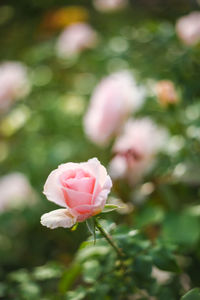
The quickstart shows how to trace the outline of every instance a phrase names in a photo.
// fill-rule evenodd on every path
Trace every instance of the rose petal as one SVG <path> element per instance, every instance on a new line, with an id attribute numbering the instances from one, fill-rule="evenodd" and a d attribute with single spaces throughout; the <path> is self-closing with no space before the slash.
<path id="1" fill-rule="evenodd" d="M 59 186 L 59 177 L 60 173 L 57 168 L 56 170 L 52 171 L 48 177 L 44 186 L 44 190 L 43 192 L 46 196 L 48 200 L 53 202 L 63 207 L 66 207 L 65 199 L 61 188 Z"/>
<path id="2" fill-rule="evenodd" d="M 86 193 L 92 194 L 94 189 L 96 179 L 93 177 L 84 177 L 80 179 L 72 178 L 73 179 L 68 179 L 65 184 L 66 187 L 75 191 Z"/>
<path id="3" fill-rule="evenodd" d="M 90 205 L 92 201 L 92 194 L 79 192 L 66 188 L 62 188 L 64 196 L 65 196 L 65 200 L 66 204 L 69 208 L 74 208 L 75 206 L 86 205 Z"/>
<path id="4" fill-rule="evenodd" d="M 110 176 L 108 175 L 107 174 L 106 179 L 104 186 L 103 185 L 102 190 L 95 199 L 94 205 L 96 206 L 94 207 L 99 207 L 100 209 L 104 209 L 103 208 L 106 202 L 108 194 L 109 194 L 112 186 L 112 182 Z"/>
<path id="5" fill-rule="evenodd" d="M 59 209 L 52 211 L 41 216 L 41 223 L 42 225 L 52 229 L 59 227 L 69 228 L 73 226 L 76 222 L 76 217 L 72 216 L 68 211 L 67 209 Z"/>

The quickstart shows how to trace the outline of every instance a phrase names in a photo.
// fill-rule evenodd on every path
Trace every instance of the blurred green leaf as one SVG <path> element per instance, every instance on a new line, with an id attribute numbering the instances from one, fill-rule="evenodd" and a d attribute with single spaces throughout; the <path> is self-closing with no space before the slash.
<path id="1" fill-rule="evenodd" d="M 94 240 L 94 245 L 96 242 L 96 233 L 95 228 L 96 230 L 95 225 L 95 223 L 93 218 L 88 218 L 90 219 L 86 219 L 86 224 L 89 231 L 92 235 Z"/>
<path id="2" fill-rule="evenodd" d="M 63 269 L 63 268 L 55 264 L 53 264 L 49 263 L 49 264 L 35 268 L 33 272 L 33 277 L 37 280 L 46 280 L 50 279 L 57 278 L 61 277 Z"/>
<path id="3" fill-rule="evenodd" d="M 69 290 L 72 286 L 75 280 L 76 280 L 80 273 L 82 268 L 83 267 L 79 264 L 74 263 L 74 264 L 65 271 L 63 275 L 59 284 L 59 291 L 60 289 L 61 293 L 64 293 Z"/>
<path id="4" fill-rule="evenodd" d="M 189 247 L 191 247 L 195 245 L 198 241 L 200 237 L 200 233 L 199 228 L 200 224 L 198 216 L 193 215 L 187 212 L 179 212 L 179 214 L 173 213 L 169 213 L 166 218 L 163 224 L 162 233 L 163 238 L 167 241 L 171 243 L 182 245 Z"/>
<path id="5" fill-rule="evenodd" d="M 112 204 L 106 204 L 104 207 L 103 211 L 102 212 L 102 213 L 106 213 L 122 208 L 120 206 Z"/>
<path id="6" fill-rule="evenodd" d="M 92 283 L 96 281 L 101 272 L 101 268 L 99 262 L 96 260 L 87 260 L 83 265 L 83 277 L 85 282 L 88 283 Z"/>
<path id="7" fill-rule="evenodd" d="M 169 249 L 161 247 L 157 246 L 159 247 L 154 248 L 152 252 L 152 256 L 153 262 L 159 269 L 172 272 L 179 272 L 180 270 L 180 269 L 176 261 L 176 259 Z"/>
<path id="8" fill-rule="evenodd" d="M 81 286 L 80 286 L 74 291 L 72 291 L 68 292 L 65 299 L 68 300 L 81 300 L 85 298 L 87 292 L 85 288 Z"/>
<path id="9" fill-rule="evenodd" d="M 142 208 L 139 214 L 134 217 L 135 223 L 136 221 L 136 226 L 139 228 L 152 224 L 160 223 L 164 218 L 164 211 L 161 206 L 146 205 L 146 206 Z"/>
<path id="10" fill-rule="evenodd" d="M 200 290 L 199 288 L 195 288 L 191 290 L 184 295 L 181 299 L 182 300 L 199 300 L 200 298 Z"/>

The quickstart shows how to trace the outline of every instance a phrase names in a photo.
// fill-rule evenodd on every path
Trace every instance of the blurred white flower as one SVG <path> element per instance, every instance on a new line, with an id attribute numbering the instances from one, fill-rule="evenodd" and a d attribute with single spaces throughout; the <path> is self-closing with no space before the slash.
<path id="1" fill-rule="evenodd" d="M 163 128 L 159 128 L 151 119 L 147 118 L 135 120 L 129 120 L 125 125 L 122 135 L 118 137 L 113 147 L 113 151 L 115 155 L 111 161 L 109 167 L 109 173 L 113 179 L 126 178 L 130 184 L 134 184 L 141 180 L 141 179 L 152 167 L 155 160 L 156 154 L 166 145 L 168 138 L 167 132 Z"/>
<path id="2" fill-rule="evenodd" d="M 86 49 L 95 47 L 97 43 L 98 39 L 97 33 L 87 24 L 83 23 L 77 23 L 69 26 L 62 32 L 58 39 L 56 47 L 57 52 L 58 56 L 65 58 L 73 56 L 78 54 L 84 50 Z"/>
<path id="3" fill-rule="evenodd" d="M 27 75 L 27 71 L 26 67 L 22 64 L 18 62 L 5 62 L 0 65 L 0 111 L 6 111 L 14 101 L 27 95 L 30 90 L 30 83 L 28 80 Z"/>
<path id="4" fill-rule="evenodd" d="M 21 173 L 11 173 L 2 177 L 0 177 L 0 212 L 1 212 L 14 208 L 22 207 L 24 205 L 32 205 L 36 201 L 37 197 L 27 178 Z"/>
<path id="5" fill-rule="evenodd" d="M 107 77 L 102 80 L 98 85 L 94 91 L 91 100 L 89 108 L 85 116 L 84 121 L 84 125 L 85 131 L 89 138 L 95 143 L 101 145 L 107 144 L 112 136 L 116 135 L 125 121 L 133 111 L 136 111 L 143 104 L 145 92 L 143 87 L 139 87 L 136 82 L 133 76 L 127 71 L 123 71 L 114 73 Z"/>
<path id="6" fill-rule="evenodd" d="M 128 0 L 94 0 L 93 3 L 94 3 L 94 7 L 99 11 L 104 12 L 109 12 L 118 11 L 126 7 L 128 3 Z"/>
<path id="7" fill-rule="evenodd" d="M 194 45 L 200 41 L 200 12 L 196 11 L 194 12 L 192 12 L 188 15 L 184 16 L 179 19 L 178 20 L 176 24 L 176 30 L 177 34 L 182 41 L 187 45 Z"/>

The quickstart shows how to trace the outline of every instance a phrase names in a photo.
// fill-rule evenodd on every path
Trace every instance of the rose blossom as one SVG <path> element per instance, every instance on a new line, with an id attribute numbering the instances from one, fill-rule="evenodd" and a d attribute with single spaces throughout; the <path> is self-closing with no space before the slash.
<path id="1" fill-rule="evenodd" d="M 135 120 L 129 120 L 125 125 L 122 135 L 118 137 L 113 147 L 114 157 L 111 161 L 109 167 L 109 173 L 113 179 L 125 178 L 129 181 L 130 185 L 136 183 L 141 179 L 145 173 L 147 173 L 152 166 L 154 161 L 154 158 L 157 152 L 162 149 L 167 139 L 167 134 L 165 130 L 157 127 L 151 119 L 147 118 Z"/>
<path id="2" fill-rule="evenodd" d="M 15 100 L 25 96 L 29 91 L 30 89 L 30 85 L 27 78 L 27 72 L 26 67 L 22 64 L 18 62 L 5 62 L 0 65 L 0 111 L 6 111 L 12 103 Z"/>
<path id="3" fill-rule="evenodd" d="M 13 208 L 20 207 L 24 205 L 27 205 L 32 204 L 36 201 L 37 197 L 27 178 L 21 173 L 11 173 L 7 175 L 0 177 L 0 212 L 3 212 Z"/>
<path id="4" fill-rule="evenodd" d="M 85 131 L 89 138 L 95 143 L 101 145 L 107 144 L 112 136 L 116 135 L 121 127 L 123 123 L 126 119 L 132 112 L 137 110 L 142 104 L 144 99 L 144 88 L 138 87 L 132 75 L 127 71 L 122 71 L 110 75 L 102 80 L 95 89 L 90 102 L 89 108 L 85 116 L 84 121 L 84 125 Z"/>
<path id="5" fill-rule="evenodd" d="M 87 162 L 77 163 L 68 163 L 60 165 L 58 168 L 50 173 L 44 186 L 44 194 L 46 195 L 47 199 L 65 208 L 66 209 L 59 209 L 43 215 L 41 218 L 41 224 L 50 228 L 65 227 L 72 227 L 77 222 L 81 222 L 92 216 L 93 216 L 101 212 L 104 207 L 112 185 L 111 180 L 105 169 L 95 157 Z"/>
<path id="6" fill-rule="evenodd" d="M 199 42 L 200 40 L 200 12 L 196 11 L 194 12 L 193 12 L 188 15 L 182 17 L 177 21 L 176 26 L 176 30 L 177 34 L 182 41 L 187 45 L 193 45 Z"/>
<path id="7" fill-rule="evenodd" d="M 159 102 L 163 105 L 174 104 L 178 102 L 179 101 L 177 93 L 173 82 L 169 80 L 160 80 L 162 81 L 158 81 L 155 87 L 155 92 L 158 98 Z"/>
<path id="8" fill-rule="evenodd" d="M 78 54 L 84 50 L 88 48 L 92 48 L 96 46 L 97 40 L 97 34 L 88 24 L 82 23 L 77 23 L 69 26 L 63 31 L 58 39 L 56 48 L 57 50 L 58 55 L 64 58 L 67 57 Z"/>
<path id="9" fill-rule="evenodd" d="M 128 3 L 128 1 L 126 0 L 94 0 L 94 5 L 97 10 L 103 12 L 108 12 L 117 11 L 122 9 L 126 7 Z"/>

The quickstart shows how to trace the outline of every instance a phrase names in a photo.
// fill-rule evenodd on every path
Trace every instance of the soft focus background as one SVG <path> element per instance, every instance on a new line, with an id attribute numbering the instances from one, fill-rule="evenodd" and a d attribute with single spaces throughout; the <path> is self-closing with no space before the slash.
<path id="1" fill-rule="evenodd" d="M 199 80 L 200 70 L 200 2 L 193 0 L 164 0 L 98 1 L 12 0 L 0 2 L 0 164 L 0 299 L 72 299 L 152 299 L 178 299 L 190 289 L 200 286 L 199 268 L 200 264 L 200 88 Z M 51 231 L 40 224 L 41 214 L 57 208 L 42 195 L 43 185 L 50 172 L 60 164 L 71 161 L 78 162 L 87 160 L 92 157 L 96 157 L 109 169 L 114 181 L 111 201 L 124 201 L 125 209 L 120 212 L 113 212 L 105 216 L 107 226 L 117 223 L 119 227 L 123 225 L 128 230 L 140 229 L 146 240 L 153 242 L 160 240 L 168 249 L 159 255 L 161 261 L 169 260 L 168 250 L 176 252 L 176 261 L 179 267 L 178 272 L 170 259 L 171 266 L 159 269 L 177 273 L 159 286 L 159 292 L 144 292 L 137 298 L 130 291 L 124 291 L 116 295 L 110 286 L 116 286 L 116 280 L 101 282 L 104 270 L 94 273 L 97 268 L 98 257 L 92 260 L 93 265 L 83 264 L 81 276 L 80 261 L 72 268 L 74 257 L 81 243 L 90 236 L 85 225 L 81 223 L 76 231 L 72 231 L 61 228 Z M 123 164 L 112 165 L 112 161 L 118 155 L 127 159 L 127 150 L 114 145 L 121 128 L 112 133 L 108 143 L 97 143 L 100 138 L 95 132 L 95 139 L 91 138 L 83 121 L 95 88 L 102 79 L 116 72 L 125 71 L 132 77 L 142 91 L 142 100 L 136 111 L 131 110 L 123 118 L 123 122 L 128 116 L 139 119 L 148 117 L 156 124 L 154 129 L 163 131 L 156 139 L 160 140 L 164 137 L 165 143 L 161 150 L 156 145 L 155 132 L 139 126 L 136 132 L 139 144 L 144 129 L 144 142 L 142 138 L 141 152 L 150 147 L 145 166 L 130 169 L 121 175 Z M 74 31 L 62 42 L 63 31 L 78 23 L 85 23 L 89 25 L 92 32 L 81 33 Z M 185 26 L 177 25 L 180 18 L 196 11 Z M 141 266 L 141 274 L 148 272 L 149 261 Z M 140 154 L 134 147 L 131 153 L 136 161 Z M 89 295 L 85 290 L 85 286 L 94 288 Z M 154 277 L 159 281 L 164 274 L 157 273 Z M 146 279 L 149 285 L 141 286 L 142 291 L 153 283 Z M 93 277 L 98 282 L 99 286 L 94 287 Z M 94 113 L 98 119 L 99 107 Z M 119 179 L 115 175 L 118 170 L 120 174 Z M 74 39 L 80 33 L 80 40 Z M 127 87 L 122 85 L 122 90 L 126 91 Z M 112 120 L 112 106 L 109 112 Z M 89 126 L 93 130 L 93 120 Z M 74 291 L 66 294 L 67 289 Z M 107 256 L 107 252 L 99 252 Z"/>

